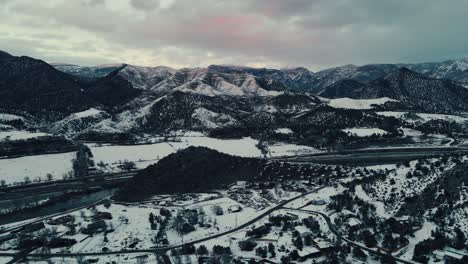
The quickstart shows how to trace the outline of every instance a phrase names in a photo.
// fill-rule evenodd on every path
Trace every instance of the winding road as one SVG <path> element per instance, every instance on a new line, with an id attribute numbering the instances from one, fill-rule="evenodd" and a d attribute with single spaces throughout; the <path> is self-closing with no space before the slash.
<path id="1" fill-rule="evenodd" d="M 116 255 L 121 254 L 150 253 L 160 255 L 164 260 L 165 263 L 171 263 L 166 253 L 170 250 L 180 248 L 184 246 L 197 244 L 237 232 L 257 222 L 275 211 L 284 209 L 308 213 L 318 215 L 324 218 L 331 232 L 353 247 L 358 247 L 367 252 L 381 256 L 385 256 L 387 254 L 371 248 L 366 247 L 341 235 L 332 223 L 329 217 L 325 213 L 321 212 L 302 209 L 284 207 L 289 203 L 302 198 L 308 195 L 316 192 L 326 187 L 325 185 L 282 202 L 243 224 L 233 229 L 200 239 L 188 242 L 183 244 L 164 247 L 160 247 L 144 249 L 124 250 L 101 252 L 64 253 L 43 254 L 33 253 L 23 257 L 22 259 L 29 257 L 40 258 L 67 257 Z M 397 262 L 408 264 L 415 264 L 417 263 L 387 255 Z M 13 257 L 18 257 L 18 253 L 0 253 L 0 256 Z"/>
<path id="2" fill-rule="evenodd" d="M 418 263 L 414 262 L 394 257 L 394 256 L 386 254 L 383 252 L 379 251 L 375 249 L 369 248 L 361 244 L 351 240 L 341 235 L 332 223 L 330 218 L 325 213 L 316 211 L 301 209 L 289 208 L 285 208 L 283 209 L 302 212 L 321 216 L 326 222 L 330 230 L 333 234 L 347 243 L 351 246 L 353 247 L 357 247 L 365 251 L 381 256 L 390 256 L 397 262 L 408 264 L 416 264 Z"/>

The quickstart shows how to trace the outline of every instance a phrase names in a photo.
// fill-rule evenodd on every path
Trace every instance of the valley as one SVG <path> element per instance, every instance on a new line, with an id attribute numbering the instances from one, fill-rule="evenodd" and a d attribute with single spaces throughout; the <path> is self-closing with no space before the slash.
<path id="1" fill-rule="evenodd" d="M 273 69 L 223 65 L 194 68 L 147 67 L 124 64 L 95 66 L 50 63 L 24 56 L 18 57 L 0 51 L 0 263 L 354 263 L 465 263 L 468 258 L 468 192 L 466 172 L 468 161 L 468 100 L 466 60 L 453 60 L 436 63 L 348 65 L 315 72 L 302 68 Z"/>

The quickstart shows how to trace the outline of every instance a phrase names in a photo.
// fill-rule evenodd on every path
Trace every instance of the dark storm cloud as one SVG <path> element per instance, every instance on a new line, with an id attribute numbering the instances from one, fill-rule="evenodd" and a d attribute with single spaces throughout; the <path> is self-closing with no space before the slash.
<path id="1" fill-rule="evenodd" d="M 213 63 L 260 65 L 275 67 L 299 65 L 314 69 L 350 63 L 358 64 L 382 62 L 410 62 L 438 60 L 468 56 L 468 28 L 462 25 L 467 23 L 468 1 L 462 0 L 443 1 L 431 0 L 400 0 L 386 1 L 364 0 L 298 0 L 294 1 L 268 0 L 225 1 L 221 0 L 79 0 L 71 1 L 57 0 L 43 1 L 19 0 L 9 2 L 0 12 L 0 33 L 20 34 L 22 38 L 50 44 L 51 39 L 38 37 L 39 34 L 70 35 L 74 36 L 62 41 L 61 55 L 66 61 L 67 47 L 79 47 L 78 43 L 93 43 L 93 50 L 84 51 L 91 61 L 104 58 L 111 60 L 142 64 L 166 64 L 172 66 L 203 66 Z M 78 56 L 76 52 L 68 54 L 74 58 Z M 46 54 L 54 54 L 52 49 Z M 13 31 L 16 27 L 22 30 Z"/>

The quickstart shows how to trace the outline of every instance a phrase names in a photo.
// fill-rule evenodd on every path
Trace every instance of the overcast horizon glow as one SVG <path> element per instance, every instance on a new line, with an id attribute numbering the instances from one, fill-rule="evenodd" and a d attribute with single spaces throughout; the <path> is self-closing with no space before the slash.
<path id="1" fill-rule="evenodd" d="M 94 65 L 110 63 L 123 63 L 152 66 L 164 65 L 176 68 L 189 67 L 203 67 L 213 64 L 228 64 L 274 68 L 302 66 L 315 71 L 329 67 L 347 64 L 431 62 L 468 57 L 468 0 L 439 1 L 435 0 L 394 0 L 390 1 L 360 0 L 245 0 L 241 1 L 213 0 L 84 0 L 2 0 L 0 11 L 0 49 L 15 55 L 25 55 L 51 62 L 59 62 L 83 65 Z"/>

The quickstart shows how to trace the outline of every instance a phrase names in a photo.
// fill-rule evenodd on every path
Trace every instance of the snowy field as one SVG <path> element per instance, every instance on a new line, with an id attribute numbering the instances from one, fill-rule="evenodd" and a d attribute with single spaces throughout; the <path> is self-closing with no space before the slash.
<path id="1" fill-rule="evenodd" d="M 360 137 L 372 136 L 373 134 L 378 135 L 383 135 L 388 133 L 388 132 L 379 128 L 350 128 L 346 129 L 341 130 L 346 133 L 350 133 L 352 135 Z"/>
<path id="2" fill-rule="evenodd" d="M 263 155 L 256 145 L 258 141 L 249 137 L 238 139 L 231 139 L 225 140 L 213 138 L 196 136 L 181 137 L 182 142 L 169 142 L 141 145 L 107 145 L 99 146 L 95 144 L 88 144 L 94 156 L 94 160 L 97 164 L 101 162 L 108 165 L 106 167 L 111 170 L 116 169 L 116 166 L 120 161 L 127 160 L 135 162 L 137 168 L 144 168 L 177 151 L 192 146 L 201 146 L 210 148 L 227 154 L 244 157 L 260 157 Z M 296 155 L 302 153 L 314 153 L 319 151 L 310 147 L 291 144 L 278 144 L 269 146 L 270 156 L 279 156 Z"/>
<path id="3" fill-rule="evenodd" d="M 373 109 L 373 105 L 382 105 L 386 103 L 387 102 L 396 102 L 396 100 L 385 97 L 381 98 L 373 99 L 358 99 L 344 98 L 332 99 L 328 101 L 328 105 L 334 108 L 353 109 L 357 109 L 364 110 Z"/>
<path id="4" fill-rule="evenodd" d="M 87 144 L 91 149 L 96 164 L 105 163 L 105 168 L 97 167 L 108 172 L 119 171 L 118 165 L 125 160 L 131 161 L 135 162 L 137 168 L 142 169 L 179 150 L 192 146 L 202 146 L 217 150 L 227 154 L 245 157 L 262 157 L 261 151 L 256 146 L 258 141 L 249 137 L 240 139 L 234 139 L 224 140 L 188 134 L 192 136 L 187 136 L 181 137 L 182 142 L 169 142 L 141 145 L 109 145 Z M 62 179 L 62 176 L 72 170 L 72 159 L 76 158 L 74 152 L 66 153 L 29 156 L 24 157 L 7 159 L 0 159 L 0 180 L 5 180 L 7 184 L 11 184 L 15 182 L 23 182 L 25 177 L 29 177 L 31 181 L 40 176 L 43 181 L 48 173 L 52 174 L 54 180 Z M 310 147 L 291 144 L 277 144 L 269 147 L 271 156 L 283 156 L 312 153 L 319 151 Z M 38 136 L 44 133 L 29 133 Z M 19 134 L 13 133 L 17 138 L 22 136 Z M 0 132 L 0 139 L 2 134 L 7 132 Z"/>
<path id="5" fill-rule="evenodd" d="M 292 144 L 279 144 L 275 145 L 272 145 L 268 146 L 270 156 L 274 157 L 283 156 L 292 156 L 300 154 L 309 154 L 321 152 L 321 151 L 312 147 L 298 145 Z"/>
<path id="6" fill-rule="evenodd" d="M 0 180 L 5 180 L 7 184 L 11 184 L 15 182 L 23 182 L 25 177 L 29 177 L 31 181 L 35 180 L 37 177 L 41 177 L 43 181 L 48 173 L 52 174 L 55 180 L 62 179 L 62 176 L 72 170 L 72 160 L 77 156 L 73 151 L 68 153 L 53 154 L 29 156 L 9 159 L 0 159 Z"/>
<path id="7" fill-rule="evenodd" d="M 21 140 L 40 137 L 46 136 L 48 136 L 51 135 L 46 133 L 40 132 L 19 131 L 0 131 L 0 141 L 7 140 Z"/>
<path id="8" fill-rule="evenodd" d="M 462 123 L 468 122 L 468 118 L 466 117 L 455 115 L 436 114 L 422 113 L 414 113 L 419 120 L 420 121 L 425 122 L 433 120 L 441 120 L 453 122 Z M 376 114 L 388 117 L 393 117 L 403 119 L 405 119 L 410 122 L 412 121 L 415 122 L 419 121 L 416 119 L 406 118 L 404 117 L 409 113 L 407 112 L 381 111 L 383 112 L 376 112 Z"/>
<path id="9" fill-rule="evenodd" d="M 2 113 L 0 113 L 0 122 L 2 121 L 7 122 L 9 121 L 24 120 L 24 118 L 20 116 L 12 114 Z"/>
<path id="10" fill-rule="evenodd" d="M 182 142 L 168 142 L 144 145 L 130 145 L 126 146 L 122 145 L 109 145 L 99 146 L 95 144 L 89 144 L 96 163 L 102 162 L 112 168 L 121 161 L 126 160 L 132 161 L 136 163 L 137 168 L 144 168 L 151 164 L 155 163 L 159 160 L 179 150 L 192 146 L 202 146 L 217 150 L 227 154 L 246 157 L 260 157 L 262 152 L 256 147 L 257 141 L 251 138 L 236 139 L 230 140 L 223 140 L 205 137 L 182 137 Z"/>

